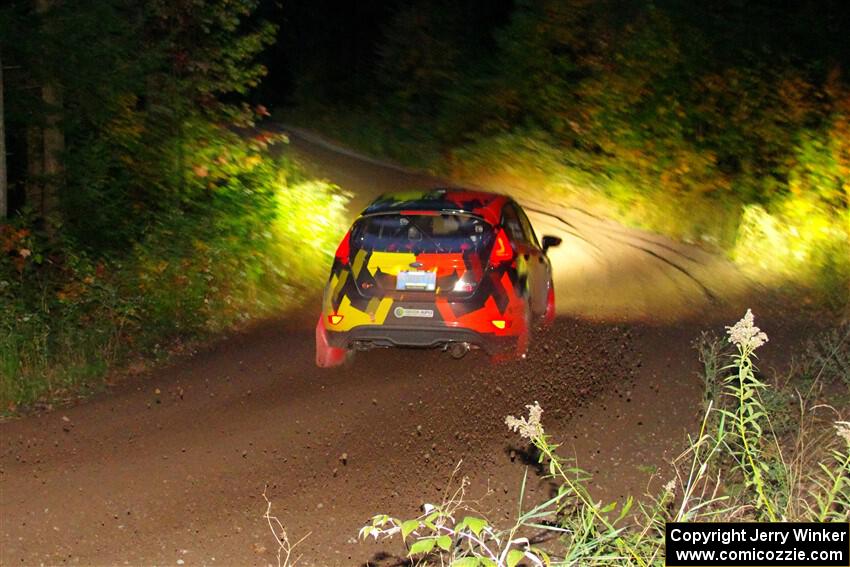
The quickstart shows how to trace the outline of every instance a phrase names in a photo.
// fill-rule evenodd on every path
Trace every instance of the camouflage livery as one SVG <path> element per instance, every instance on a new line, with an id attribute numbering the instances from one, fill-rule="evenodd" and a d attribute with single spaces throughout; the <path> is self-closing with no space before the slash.
<path id="1" fill-rule="evenodd" d="M 445 347 L 455 342 L 482 349 L 495 356 L 511 353 L 520 356 L 525 354 L 533 312 L 529 295 L 529 255 L 514 253 L 516 245 L 507 239 L 501 227 L 503 207 L 513 202 L 505 196 L 464 190 L 441 189 L 424 192 L 397 193 L 381 197 L 366 208 L 340 244 L 324 294 L 322 312 L 316 328 L 318 366 L 334 366 L 343 360 L 348 350 L 390 346 Z M 465 215 L 486 226 L 486 230 L 476 226 L 480 244 L 476 247 L 465 244 L 449 252 L 417 252 L 411 244 L 402 242 L 388 250 L 372 250 L 351 241 L 357 223 L 378 215 Z M 420 290 L 398 289 L 398 278 L 413 265 L 417 274 L 433 272 L 434 289 Z M 546 300 L 554 302 L 549 279 Z"/>

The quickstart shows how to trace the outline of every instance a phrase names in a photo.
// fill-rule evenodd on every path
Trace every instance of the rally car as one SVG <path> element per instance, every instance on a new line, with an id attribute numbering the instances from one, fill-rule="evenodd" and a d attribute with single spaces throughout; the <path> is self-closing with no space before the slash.
<path id="1" fill-rule="evenodd" d="M 497 359 L 525 357 L 533 327 L 553 322 L 556 313 L 551 264 L 545 251 L 560 244 L 560 238 L 545 235 L 540 244 L 523 209 L 510 197 L 486 192 L 452 189 L 385 194 L 367 207 L 345 235 L 336 252 L 316 329 L 316 362 L 319 367 L 339 366 L 352 352 L 384 347 L 442 348 L 458 358 L 474 347 Z"/>

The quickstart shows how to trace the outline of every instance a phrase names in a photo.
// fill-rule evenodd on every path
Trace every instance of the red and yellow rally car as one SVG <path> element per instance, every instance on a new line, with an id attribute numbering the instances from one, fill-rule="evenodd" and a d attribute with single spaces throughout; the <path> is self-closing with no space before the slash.
<path id="1" fill-rule="evenodd" d="M 562 241 L 558 237 L 544 236 L 540 244 L 524 211 L 515 201 L 503 195 L 456 189 L 437 189 L 426 191 L 387 194 L 377 199 L 363 211 L 340 243 L 323 297 L 322 313 L 316 327 L 316 362 L 319 367 L 339 366 L 351 352 L 383 347 L 443 348 L 459 359 L 471 348 L 479 348 L 495 358 L 525 357 L 533 325 L 553 322 L 556 313 L 551 264 L 545 252 Z"/>

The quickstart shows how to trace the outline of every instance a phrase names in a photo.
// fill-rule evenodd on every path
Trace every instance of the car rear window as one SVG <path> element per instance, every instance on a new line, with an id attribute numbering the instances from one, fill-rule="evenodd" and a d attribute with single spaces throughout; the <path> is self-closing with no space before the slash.
<path id="1" fill-rule="evenodd" d="M 352 243 L 359 248 L 371 251 L 391 252 L 434 253 L 458 253 L 475 252 L 482 254 L 489 248 L 493 238 L 492 228 L 486 221 L 473 215 L 450 213 L 418 214 L 393 213 L 370 216 L 362 219 L 356 224 L 352 233 Z"/>

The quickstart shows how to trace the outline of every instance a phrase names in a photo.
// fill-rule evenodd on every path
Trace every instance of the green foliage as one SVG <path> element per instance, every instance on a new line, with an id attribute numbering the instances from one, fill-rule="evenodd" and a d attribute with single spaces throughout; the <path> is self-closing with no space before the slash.
<path id="1" fill-rule="evenodd" d="M 434 5 L 442 2 L 414 2 L 399 9 L 390 25 L 380 49 L 381 61 L 379 77 L 388 90 L 394 94 L 392 101 L 404 121 L 409 123 L 413 119 L 432 115 L 437 109 L 444 91 L 458 79 L 457 70 L 458 49 L 452 40 L 452 36 L 459 31 L 451 18 L 452 10 L 441 10 Z"/>
<path id="2" fill-rule="evenodd" d="M 128 253 L 97 256 L 71 241 L 50 242 L 45 235 L 31 232 L 26 218 L 3 226 L 0 241 L 6 253 L 0 257 L 0 300 L 5 314 L 0 332 L 0 402 L 6 407 L 71 396 L 100 386 L 106 369 L 143 355 L 161 356 L 173 341 L 201 337 L 297 306 L 304 294 L 320 285 L 340 231 L 346 199 L 334 186 L 305 177 L 295 165 L 283 158 L 270 158 L 260 145 L 207 125 L 199 130 L 204 135 L 190 144 L 195 149 L 186 172 L 186 190 L 191 192 L 195 205 L 164 212 L 150 224 Z"/>
<path id="3" fill-rule="evenodd" d="M 317 104 L 308 102 L 294 109 L 280 110 L 274 113 L 274 118 L 284 123 L 320 131 L 330 139 L 357 149 L 367 154 L 377 156 L 410 166 L 425 169 L 437 168 L 440 161 L 440 149 L 429 131 L 421 128 L 408 129 L 398 121 L 390 121 L 383 116 L 351 109 L 347 112 L 340 114 L 329 112 L 327 108 Z"/>
<path id="4" fill-rule="evenodd" d="M 704 384 L 703 391 L 703 412 L 708 411 L 708 409 L 720 399 L 722 386 L 721 379 L 721 372 L 720 363 L 722 351 L 722 346 L 716 335 L 707 331 L 703 331 L 693 345 L 698 352 L 700 362 L 703 366 L 703 370 L 700 374 Z"/>
<path id="5" fill-rule="evenodd" d="M 820 379 L 826 382 L 842 382 L 850 386 L 850 322 L 845 324 L 807 342 L 806 356 L 801 360 L 800 374 L 809 381 L 813 383 Z"/>
<path id="6" fill-rule="evenodd" d="M 95 3 L 54 2 L 46 12 L 34 12 L 29 1 L 0 9 L 0 39 L 5 63 L 15 67 L 7 76 L 8 121 L 14 136 L 22 137 L 43 127 L 47 115 L 58 115 L 65 144 L 58 210 L 49 211 L 55 231 L 45 231 L 37 202 L 26 203 L 9 223 L 0 226 L 0 304 L 4 314 L 0 337 L 0 404 L 6 407 L 77 394 L 100 385 L 107 369 L 143 355 L 163 356 L 174 342 L 203 336 L 293 307 L 304 292 L 317 286 L 337 240 L 346 196 L 326 183 L 306 177 L 294 163 L 269 151 L 284 138 L 255 128 L 254 121 L 266 113 L 262 107 L 251 108 L 241 100 L 266 73 L 255 57 L 274 39 L 275 27 L 254 17 L 259 0 L 111 0 Z M 63 94 L 61 108 L 45 108 L 38 85 L 57 85 Z M 14 180 L 18 187 L 43 184 L 42 178 L 22 176 Z M 40 156 L 20 152 L 29 162 Z"/>

